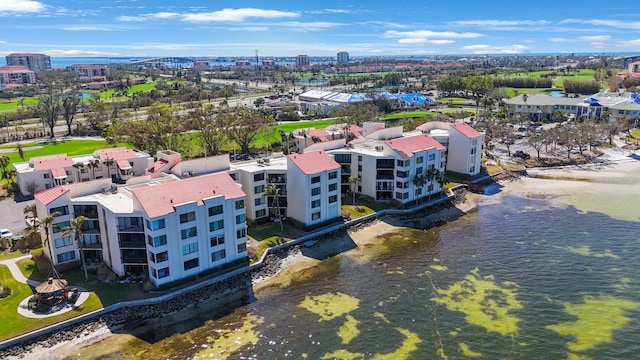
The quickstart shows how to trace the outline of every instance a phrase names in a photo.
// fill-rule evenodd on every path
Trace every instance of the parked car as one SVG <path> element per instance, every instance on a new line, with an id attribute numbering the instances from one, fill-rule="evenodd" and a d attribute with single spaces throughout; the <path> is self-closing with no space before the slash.
<path id="1" fill-rule="evenodd" d="M 518 157 L 522 159 L 527 160 L 530 158 L 530 155 L 527 153 L 521 150 L 518 150 L 514 152 L 512 156 L 514 157 Z"/>
<path id="2" fill-rule="evenodd" d="M 8 229 L 0 229 L 0 238 L 2 238 L 9 237 L 11 238 L 15 235 Z"/>

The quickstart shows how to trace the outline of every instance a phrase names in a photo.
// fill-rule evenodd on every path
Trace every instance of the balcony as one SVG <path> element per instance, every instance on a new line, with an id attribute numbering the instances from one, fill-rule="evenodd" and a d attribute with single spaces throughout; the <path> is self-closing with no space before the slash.
<path id="1" fill-rule="evenodd" d="M 401 178 L 408 178 L 409 176 L 409 172 L 407 171 L 396 171 L 396 177 Z"/>
<path id="2" fill-rule="evenodd" d="M 393 180 L 394 178 L 394 174 L 393 170 L 378 170 L 376 176 L 376 180 Z"/>
<path id="3" fill-rule="evenodd" d="M 127 224 L 125 225 L 119 225 L 117 226 L 118 232 L 135 233 L 144 233 L 144 229 L 142 226 L 136 225 Z"/>
<path id="4" fill-rule="evenodd" d="M 269 175 L 268 179 L 268 183 L 271 184 L 285 184 L 286 182 L 286 176 L 282 175 Z"/>

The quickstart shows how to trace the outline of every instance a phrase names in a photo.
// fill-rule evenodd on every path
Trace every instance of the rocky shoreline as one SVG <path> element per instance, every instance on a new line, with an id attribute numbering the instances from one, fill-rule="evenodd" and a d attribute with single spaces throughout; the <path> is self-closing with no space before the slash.
<path id="1" fill-rule="evenodd" d="M 288 264 L 286 260 L 294 257 L 302 252 L 302 245 L 294 245 L 282 249 L 266 256 L 262 265 L 258 268 L 203 287 L 184 294 L 178 295 L 171 299 L 158 304 L 129 307 L 109 312 L 92 319 L 66 327 L 46 335 L 42 335 L 7 348 L 0 351 L 0 359 L 23 358 L 40 349 L 50 349 L 64 343 L 79 342 L 78 339 L 82 339 L 81 345 L 87 345 L 101 340 L 113 332 L 137 326 L 151 320 L 155 320 L 167 317 L 179 311 L 208 302 L 219 300 L 228 295 L 245 291 L 250 294 L 254 285 L 271 278 L 287 268 Z M 465 201 L 466 189 L 458 192 L 452 200 L 410 214 L 392 217 L 402 221 L 420 218 L 433 214 Z M 337 230 L 314 238 L 319 244 L 313 246 L 320 246 L 323 241 L 336 239 L 363 229 L 380 221 L 377 217 L 347 228 Z M 102 333 L 102 336 L 95 336 L 96 333 Z"/>

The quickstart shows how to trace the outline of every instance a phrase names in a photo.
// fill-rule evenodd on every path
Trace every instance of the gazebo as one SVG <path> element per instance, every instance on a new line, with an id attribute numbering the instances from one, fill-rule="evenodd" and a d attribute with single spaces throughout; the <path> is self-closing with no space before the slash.
<path id="1" fill-rule="evenodd" d="M 55 305 L 67 300 L 68 296 L 68 284 L 67 280 L 56 278 L 50 277 L 47 281 L 42 283 L 35 288 L 37 298 L 39 303 L 50 305 Z"/>

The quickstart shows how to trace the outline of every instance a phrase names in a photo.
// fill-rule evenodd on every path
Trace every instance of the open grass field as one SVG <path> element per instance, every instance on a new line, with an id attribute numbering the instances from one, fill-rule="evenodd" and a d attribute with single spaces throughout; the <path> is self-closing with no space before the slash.
<path id="1" fill-rule="evenodd" d="M 95 150 L 113 147 L 107 144 L 105 140 L 92 140 L 74 140 L 50 142 L 39 143 L 39 142 L 22 143 L 24 150 L 34 146 L 34 149 L 24 151 L 26 161 L 35 156 L 42 156 L 66 153 L 67 155 L 71 156 L 94 153 Z M 1 145 L 0 149 L 8 149 L 13 150 L 2 154 L 10 157 L 11 163 L 23 161 L 19 156 L 15 145 Z M 118 146 L 128 146 L 123 143 Z"/>
<path id="2" fill-rule="evenodd" d="M 12 112 L 16 111 L 21 106 L 19 100 L 24 99 L 24 106 L 35 105 L 40 101 L 34 97 L 26 97 L 24 98 L 18 98 L 11 101 L 4 100 L 0 100 L 0 113 L 5 112 Z"/>
<path id="3" fill-rule="evenodd" d="M 432 115 L 436 114 L 435 112 L 431 111 L 404 111 L 406 112 L 402 112 L 387 114 L 380 116 L 379 120 L 391 120 L 409 118 L 421 118 Z"/>

